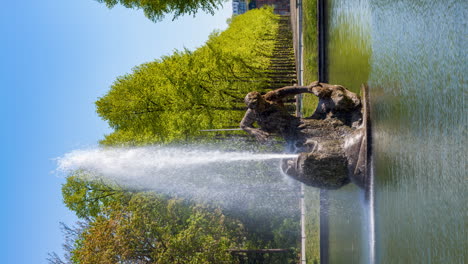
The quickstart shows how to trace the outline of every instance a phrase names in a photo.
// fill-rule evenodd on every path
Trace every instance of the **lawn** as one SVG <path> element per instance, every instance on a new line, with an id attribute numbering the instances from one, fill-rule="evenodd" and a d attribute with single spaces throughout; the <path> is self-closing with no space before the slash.
<path id="1" fill-rule="evenodd" d="M 308 84 L 318 79 L 318 42 L 317 38 L 318 34 L 317 23 L 317 0 L 303 0 L 303 27 L 304 55 L 303 59 L 304 63 L 304 84 Z M 320 263 L 320 200 L 319 189 L 306 186 L 304 195 L 306 213 L 305 217 L 306 247 L 306 256 L 307 264 L 316 264 Z M 310 116 L 315 109 L 318 101 L 314 95 L 306 94 L 303 98 L 303 105 L 302 112 L 305 117 Z"/>
<path id="2" fill-rule="evenodd" d="M 304 56 L 303 58 L 304 62 L 304 84 L 306 85 L 318 79 L 318 42 L 317 38 L 318 34 L 317 23 L 317 0 L 303 0 L 303 34 Z M 310 116 L 314 111 L 318 101 L 316 97 L 312 95 L 305 95 L 303 101 L 303 107 L 302 111 L 304 117 Z"/>

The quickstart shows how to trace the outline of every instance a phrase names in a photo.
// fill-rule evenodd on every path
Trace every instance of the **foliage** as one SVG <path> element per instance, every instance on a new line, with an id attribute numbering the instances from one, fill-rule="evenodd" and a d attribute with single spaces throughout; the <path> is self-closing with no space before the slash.
<path id="1" fill-rule="evenodd" d="M 75 243 L 84 229 L 88 227 L 88 221 L 80 221 L 74 226 L 70 227 L 64 223 L 60 223 L 60 227 L 65 239 L 64 243 L 63 243 L 62 247 L 65 253 L 63 260 L 58 254 L 54 252 L 47 255 L 49 256 L 47 259 L 48 263 L 53 264 L 67 264 L 72 263 L 72 253 L 75 248 Z"/>
<path id="2" fill-rule="evenodd" d="M 101 213 L 102 209 L 112 204 L 117 198 L 122 199 L 124 194 L 124 191 L 116 186 L 112 187 L 108 184 L 104 184 L 104 182 L 96 180 L 90 180 L 88 175 L 82 171 L 76 171 L 67 178 L 66 182 L 62 187 L 62 194 L 64 203 L 70 210 L 74 211 L 79 218 L 86 219 L 97 217 Z"/>
<path id="3" fill-rule="evenodd" d="M 96 183 L 89 179 L 81 178 L 77 175 L 71 175 L 63 186 L 64 201 L 70 201 L 67 205 L 81 218 L 86 219 L 86 225 L 81 225 L 81 229 L 64 228 L 66 239 L 65 250 L 73 263 L 232 263 L 231 255 L 226 251 L 230 248 L 241 247 L 244 239 L 243 228 L 239 222 L 225 216 L 220 209 L 193 204 L 183 200 L 145 192 L 118 192 L 102 183 Z M 50 254 L 49 263 L 63 263 L 56 254 Z M 70 239 L 75 241 L 71 247 Z"/>
<path id="4" fill-rule="evenodd" d="M 122 204 L 116 208 L 108 208 L 102 215 L 98 216 L 80 236 L 77 247 L 73 252 L 73 260 L 77 263 L 117 263 L 121 262 L 154 263 L 231 263 L 231 257 L 226 250 L 231 247 L 237 246 L 233 235 L 241 230 L 229 230 L 230 223 L 219 210 L 211 210 L 200 206 L 188 205 L 179 199 L 168 199 L 152 194 L 135 194 L 127 204 Z"/>
<path id="5" fill-rule="evenodd" d="M 253 249 L 266 248 L 292 248 L 291 255 L 273 255 L 266 258 L 272 263 L 285 263 L 296 258 L 299 234 L 298 215 L 288 217 L 263 210 L 231 211 L 194 203 L 189 201 L 148 192 L 125 191 L 100 180 L 96 180 L 79 170 L 68 177 L 63 187 L 63 196 L 66 205 L 85 221 L 79 223 L 78 228 L 62 227 L 65 238 L 64 248 L 66 253 L 65 258 L 72 261 L 64 262 L 54 253 L 49 255 L 49 263 L 236 263 L 226 249 L 235 248 Z"/>
<path id="6" fill-rule="evenodd" d="M 173 20 L 182 15 L 195 15 L 200 10 L 212 14 L 221 6 L 224 1 L 222 0 L 160 0 L 156 1 L 146 0 L 95 0 L 98 2 L 105 3 L 107 7 L 111 8 L 118 4 L 120 4 L 127 8 L 138 9 L 142 9 L 146 17 L 155 22 L 162 20 L 166 14 L 173 14 Z"/>
<path id="7" fill-rule="evenodd" d="M 96 102 L 98 114 L 115 130 L 100 143 L 107 145 L 142 145 L 152 143 L 167 143 L 177 141 L 189 141 L 204 134 L 199 130 L 237 127 L 245 111 L 243 100 L 245 94 L 253 90 L 264 91 L 272 87 L 272 83 L 281 83 L 279 77 L 290 78 L 288 75 L 284 75 L 283 68 L 271 69 L 273 56 L 278 43 L 279 17 L 273 13 L 271 7 L 249 11 L 245 14 L 234 17 L 227 31 L 212 33 L 205 45 L 195 51 L 175 51 L 173 55 L 164 57 L 155 61 L 135 67 L 132 73 L 120 77 L 116 80 L 107 94 Z"/>

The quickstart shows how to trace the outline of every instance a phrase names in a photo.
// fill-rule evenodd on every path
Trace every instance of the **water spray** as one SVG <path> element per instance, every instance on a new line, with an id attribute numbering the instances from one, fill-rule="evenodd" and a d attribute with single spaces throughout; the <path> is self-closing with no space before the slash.
<path id="1" fill-rule="evenodd" d="M 220 204 L 225 207 L 241 207 L 254 201 L 268 210 L 287 213 L 297 209 L 290 206 L 278 206 L 278 204 L 287 203 L 298 196 L 296 191 L 298 184 L 284 177 L 279 171 L 278 160 L 297 157 L 297 154 L 263 154 L 248 152 L 228 152 L 192 147 L 171 147 L 153 146 L 151 147 L 125 148 L 99 148 L 84 150 L 75 150 L 57 159 L 58 166 L 57 171 L 68 173 L 78 170 L 83 171 L 92 178 L 108 180 L 130 189 L 143 190 L 152 190 L 160 193 Z"/>

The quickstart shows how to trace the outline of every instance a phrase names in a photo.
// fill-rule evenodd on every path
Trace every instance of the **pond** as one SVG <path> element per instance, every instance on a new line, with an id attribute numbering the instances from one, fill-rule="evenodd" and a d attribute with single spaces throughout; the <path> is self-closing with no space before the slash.
<path id="1" fill-rule="evenodd" d="M 326 10 L 326 69 L 328 82 L 343 85 L 358 93 L 361 83 L 368 83 L 370 90 L 373 131 L 373 162 L 374 166 L 373 193 L 370 203 L 365 201 L 363 191 L 351 184 L 337 191 L 328 191 L 328 230 L 327 245 L 328 263 L 462 263 L 467 260 L 468 236 L 466 232 L 467 211 L 466 189 L 467 183 L 466 152 L 467 110 L 465 104 L 467 89 L 465 73 L 468 73 L 466 47 L 468 2 L 461 0 L 402 1 L 388 0 L 328 0 Z"/>

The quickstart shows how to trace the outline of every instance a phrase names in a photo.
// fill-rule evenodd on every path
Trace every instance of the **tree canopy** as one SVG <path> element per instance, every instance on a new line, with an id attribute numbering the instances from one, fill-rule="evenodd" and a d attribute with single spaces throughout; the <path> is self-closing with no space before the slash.
<path id="1" fill-rule="evenodd" d="M 271 256 L 270 263 L 286 263 L 294 257 L 299 235 L 298 214 L 286 215 L 266 213 L 261 208 L 264 201 L 253 201 L 241 206 L 251 208 L 247 210 L 229 209 L 206 205 L 190 200 L 143 191 L 125 190 L 110 182 L 91 177 L 82 171 L 75 171 L 62 186 L 63 198 L 66 206 L 77 214 L 80 220 L 74 229 L 62 224 L 65 239 L 64 248 L 68 262 L 62 261 L 56 253 L 50 254 L 49 263 L 59 264 L 72 263 L 236 263 L 227 249 L 292 248 L 291 255 Z M 298 202 L 287 199 L 279 206 L 290 206 Z"/>
<path id="2" fill-rule="evenodd" d="M 70 210 L 74 211 L 79 218 L 88 219 L 96 217 L 101 213 L 102 209 L 107 207 L 119 200 L 123 200 L 124 190 L 116 186 L 111 187 L 110 185 L 98 180 L 91 180 L 84 171 L 76 171 L 67 178 L 66 182 L 62 187 L 62 194 L 64 203 Z"/>
<path id="3" fill-rule="evenodd" d="M 65 248 L 72 263 L 232 263 L 232 257 L 226 249 L 242 247 L 245 237 L 242 224 L 238 221 L 224 215 L 219 208 L 205 206 L 177 198 L 173 198 L 151 192 L 140 192 L 124 191 L 101 181 L 89 178 L 82 172 L 76 172 L 68 178 L 62 188 L 65 204 L 84 221 L 75 229 L 63 225 L 62 228 L 69 241 L 71 236 L 74 242 L 66 241 Z M 55 254 L 51 254 L 50 263 L 62 263 L 59 257 Z"/>
<path id="4" fill-rule="evenodd" d="M 138 9 L 142 9 L 146 17 L 155 22 L 162 20 L 166 14 L 173 14 L 173 20 L 182 15 L 195 15 L 200 10 L 212 14 L 220 7 L 221 7 L 224 0 L 159 0 L 155 1 L 149 0 L 95 0 L 98 2 L 105 3 L 107 7 L 111 8 L 118 4 L 120 4 L 127 8 Z"/>
<path id="5" fill-rule="evenodd" d="M 212 33 L 205 45 L 194 51 L 184 50 L 151 62 L 140 65 L 134 68 L 132 73 L 117 78 L 108 93 L 96 102 L 98 114 L 115 130 L 100 143 L 106 145 L 164 143 L 192 139 L 202 134 L 199 130 L 237 127 L 245 111 L 243 100 L 245 94 L 253 90 L 266 91 L 276 85 L 290 84 L 296 76 L 285 74 L 284 67 L 274 66 L 278 59 L 275 52 L 282 42 L 278 42 L 280 31 L 280 17 L 274 14 L 271 8 L 262 8 L 234 17 L 227 31 Z M 286 60 L 291 63 L 288 52 Z M 286 46 L 287 52 L 292 51 Z"/>
<path id="6" fill-rule="evenodd" d="M 176 199 L 165 199 L 154 194 L 141 193 L 133 195 L 127 203 L 118 204 L 118 206 L 106 208 L 102 213 L 89 223 L 89 227 L 81 233 L 74 249 L 72 259 L 77 263 L 227 263 L 231 263 L 232 259 L 227 249 L 237 246 L 235 236 L 240 237 L 240 228 L 236 230 L 230 220 L 225 218 L 219 209 L 215 210 L 195 205 L 188 205 L 184 201 Z"/>

